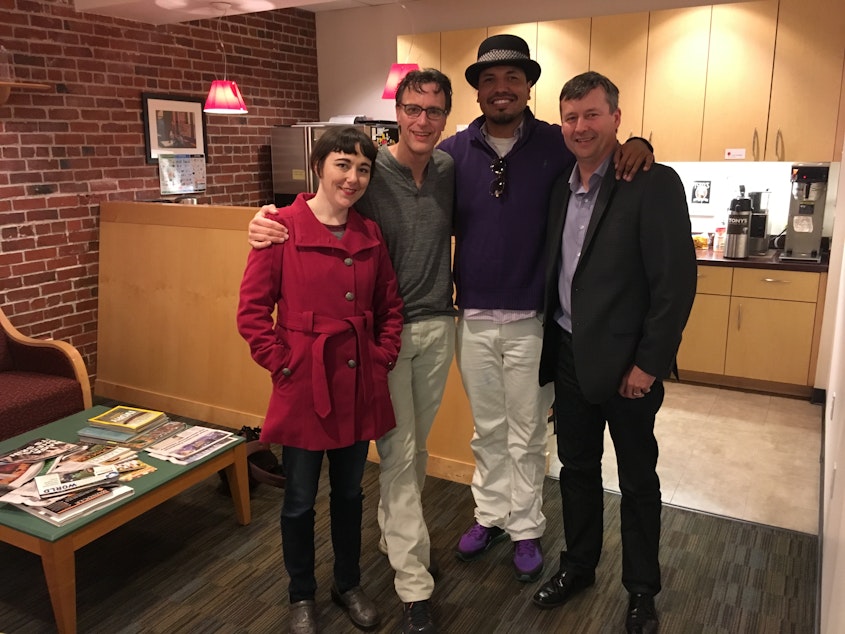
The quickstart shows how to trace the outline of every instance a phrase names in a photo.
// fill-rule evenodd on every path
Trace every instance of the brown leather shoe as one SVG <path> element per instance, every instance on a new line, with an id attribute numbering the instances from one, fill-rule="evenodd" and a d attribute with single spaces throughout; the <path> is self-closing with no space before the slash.
<path id="1" fill-rule="evenodd" d="M 317 634 L 318 630 L 316 605 L 314 600 L 303 600 L 291 604 L 289 609 L 290 619 L 290 634 Z"/>
<path id="2" fill-rule="evenodd" d="M 345 609 L 348 613 L 351 621 L 360 629 L 369 630 L 378 626 L 380 620 L 380 616 L 374 603 L 364 592 L 359 585 L 341 594 L 334 585 L 332 585 L 331 594 L 333 601 Z"/>

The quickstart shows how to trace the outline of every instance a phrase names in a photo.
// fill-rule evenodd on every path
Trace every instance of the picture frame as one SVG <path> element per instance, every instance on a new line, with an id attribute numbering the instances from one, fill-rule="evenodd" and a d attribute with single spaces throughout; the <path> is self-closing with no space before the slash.
<path id="1" fill-rule="evenodd" d="M 158 164 L 158 154 L 205 155 L 207 143 L 206 117 L 203 111 L 204 103 L 203 98 L 168 94 L 142 93 L 142 116 L 143 120 L 146 157 L 146 164 Z"/>

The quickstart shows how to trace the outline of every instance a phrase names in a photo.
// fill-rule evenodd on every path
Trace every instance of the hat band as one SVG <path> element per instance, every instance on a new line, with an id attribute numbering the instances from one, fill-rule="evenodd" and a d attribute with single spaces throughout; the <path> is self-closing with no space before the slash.
<path id="1" fill-rule="evenodd" d="M 520 52 L 510 49 L 493 49 L 478 57 L 477 63 L 481 63 L 503 61 L 525 60 L 530 61 L 530 57 Z"/>

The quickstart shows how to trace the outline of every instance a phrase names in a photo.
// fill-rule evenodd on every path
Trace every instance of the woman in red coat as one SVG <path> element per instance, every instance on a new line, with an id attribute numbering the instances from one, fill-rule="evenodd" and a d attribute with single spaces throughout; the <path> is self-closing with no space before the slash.
<path id="1" fill-rule="evenodd" d="M 379 227 L 351 208 L 365 191 L 375 164 L 376 150 L 371 140 L 356 127 L 329 128 L 317 142 L 311 156 L 311 166 L 319 178 L 317 194 L 300 194 L 291 206 L 278 211 L 290 235 L 285 243 L 250 252 L 240 290 L 238 326 L 256 362 L 271 373 L 273 389 L 261 436 L 262 441 L 281 444 L 287 479 L 281 517 L 284 563 L 290 577 L 291 632 L 316 632 L 314 556 L 314 506 L 324 452 L 329 458 L 331 534 L 335 557 L 332 599 L 347 610 L 354 624 L 367 630 L 379 624 L 378 610 L 360 588 L 360 567 L 362 499 L 361 483 L 369 441 L 379 438 L 396 425 L 386 379 L 398 355 L 402 325 L 402 305 L 395 276 Z"/>

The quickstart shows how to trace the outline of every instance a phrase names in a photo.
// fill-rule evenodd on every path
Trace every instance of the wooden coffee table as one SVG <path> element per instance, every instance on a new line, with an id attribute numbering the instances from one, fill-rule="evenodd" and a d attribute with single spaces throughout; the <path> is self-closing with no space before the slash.
<path id="1" fill-rule="evenodd" d="M 76 598 L 75 551 L 198 483 L 222 470 L 226 473 L 239 525 L 248 525 L 251 519 L 246 453 L 244 440 L 240 437 L 237 443 L 226 447 L 207 458 L 184 467 L 155 459 L 144 452 L 138 454 L 141 460 L 157 467 L 157 471 L 126 483 L 136 489 L 133 495 L 60 528 L 5 504 L 0 504 L 0 540 L 40 556 L 59 634 L 76 634 Z M 0 443 L 1 454 L 36 438 L 49 438 L 78 443 L 76 431 L 87 424 L 87 419 L 109 408 L 98 406 L 4 441 Z"/>

